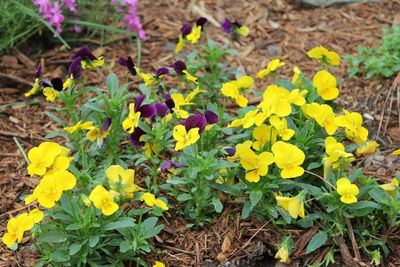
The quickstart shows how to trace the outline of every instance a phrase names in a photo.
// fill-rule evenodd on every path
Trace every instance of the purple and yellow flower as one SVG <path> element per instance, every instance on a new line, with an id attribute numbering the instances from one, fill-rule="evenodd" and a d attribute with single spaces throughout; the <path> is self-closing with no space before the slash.
<path id="1" fill-rule="evenodd" d="M 177 61 L 170 65 L 168 66 L 171 67 L 172 67 L 176 73 L 176 74 L 181 75 L 185 75 L 185 73 L 183 71 L 187 69 L 186 65 L 183 61 L 179 60 L 177 60 Z"/>
<path id="2" fill-rule="evenodd" d="M 205 24 L 207 22 L 207 18 L 201 17 L 197 20 L 195 28 L 188 24 L 184 24 L 181 28 L 180 31 L 179 40 L 176 46 L 175 53 L 179 53 L 185 46 L 187 41 L 189 41 L 194 44 L 195 43 L 199 40 Z"/>
<path id="3" fill-rule="evenodd" d="M 235 33 L 243 36 L 247 36 L 249 33 L 249 28 L 245 26 L 243 26 L 238 22 L 235 19 L 234 23 L 227 19 L 226 18 L 222 24 L 221 22 L 221 27 L 225 33 L 230 34 Z"/>
<path id="4" fill-rule="evenodd" d="M 184 126 L 185 126 L 186 131 L 189 131 L 194 128 L 198 128 L 199 130 L 198 132 L 199 134 L 204 131 L 205 128 L 207 124 L 207 120 L 206 119 L 203 115 L 197 114 L 196 114 L 188 117 L 185 121 L 180 124 Z"/>
<path id="5" fill-rule="evenodd" d="M 136 146 L 144 146 L 145 144 L 145 142 L 141 140 L 141 137 L 147 133 L 141 129 L 142 128 L 136 127 L 132 133 L 130 135 L 130 140 L 131 144 L 135 145 Z"/>
<path id="6" fill-rule="evenodd" d="M 172 175 L 176 175 L 178 171 L 177 172 L 177 168 L 188 167 L 188 165 L 182 164 L 169 160 L 168 160 L 161 166 L 160 171 L 161 169 L 161 173 L 163 173 L 167 174 L 168 178 L 171 178 Z"/>
<path id="7" fill-rule="evenodd" d="M 86 133 L 86 137 L 91 141 L 93 142 L 97 139 L 97 143 L 98 147 L 99 147 L 103 146 L 105 137 L 107 136 L 109 132 L 108 131 L 112 121 L 111 118 L 106 118 L 101 129 L 94 127 L 91 129 Z"/>

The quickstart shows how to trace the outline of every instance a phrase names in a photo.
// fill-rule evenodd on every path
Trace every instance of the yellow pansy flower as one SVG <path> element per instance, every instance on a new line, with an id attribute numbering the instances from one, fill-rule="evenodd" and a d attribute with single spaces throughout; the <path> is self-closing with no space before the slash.
<path id="1" fill-rule="evenodd" d="M 102 56 L 95 60 L 87 60 L 89 61 L 83 60 L 81 61 L 81 65 L 83 69 L 85 69 L 89 68 L 93 69 L 100 66 L 104 65 L 104 61 L 105 63 L 103 56 Z"/>
<path id="2" fill-rule="evenodd" d="M 248 111 L 243 118 L 232 121 L 227 127 L 237 127 L 241 126 L 246 129 L 254 125 L 256 121 L 256 114 L 258 113 L 258 109 L 256 109 L 254 110 Z"/>
<path id="3" fill-rule="evenodd" d="M 267 75 L 273 71 L 274 71 L 278 68 L 286 64 L 287 63 L 281 62 L 280 63 L 280 59 L 272 59 L 267 66 L 267 68 L 260 71 L 256 76 L 258 78 L 263 78 Z"/>
<path id="4" fill-rule="evenodd" d="M 43 93 L 46 98 L 46 100 L 50 102 L 54 102 L 55 98 L 59 95 L 58 91 L 57 91 L 51 87 L 46 87 L 43 89 Z"/>
<path id="5" fill-rule="evenodd" d="M 327 100 L 332 100 L 338 97 L 339 93 L 339 91 L 337 87 L 336 89 L 337 83 L 336 78 L 326 70 L 321 70 L 314 75 L 313 80 L 313 84 L 317 89 L 318 93 L 322 99 Z"/>
<path id="6" fill-rule="evenodd" d="M 129 113 L 127 118 L 123 121 L 122 125 L 124 129 L 125 130 L 129 133 L 132 133 L 137 126 L 138 126 L 141 113 L 140 111 L 136 112 L 135 111 L 135 105 L 134 103 L 130 103 L 129 106 Z"/>
<path id="7" fill-rule="evenodd" d="M 304 174 L 304 169 L 300 165 L 305 161 L 305 155 L 303 151 L 296 146 L 282 141 L 279 141 L 272 145 L 272 151 L 274 155 L 274 161 L 278 168 L 282 169 L 280 174 L 282 178 L 292 178 L 300 176 Z"/>
<path id="8" fill-rule="evenodd" d="M 274 162 L 272 153 L 268 152 L 264 152 L 258 155 L 257 155 L 249 148 L 243 148 L 240 152 L 240 162 L 243 168 L 248 171 L 245 176 L 245 179 L 250 182 L 257 182 L 260 180 L 260 176 L 265 176 L 268 172 L 268 166 Z"/>
<path id="9" fill-rule="evenodd" d="M 375 141 L 368 141 L 362 144 L 361 145 L 361 146 L 357 148 L 356 152 L 356 156 L 359 156 L 365 154 L 372 154 L 376 152 L 376 148 L 380 145 Z"/>
<path id="10" fill-rule="evenodd" d="M 399 187 L 399 180 L 398 182 L 397 178 L 393 178 L 391 181 L 391 183 L 385 184 L 380 185 L 380 187 L 384 190 L 389 194 L 392 196 L 394 195 L 396 188 L 397 187 Z"/>
<path id="11" fill-rule="evenodd" d="M 60 154 L 62 150 L 62 146 L 56 143 L 52 142 L 43 142 L 37 147 L 35 147 L 28 151 L 28 158 L 30 162 L 27 168 L 28 172 L 31 176 L 35 174 L 40 175 L 44 175 L 49 167 L 52 165 L 56 158 Z"/>
<path id="12" fill-rule="evenodd" d="M 273 143 L 272 144 L 276 142 L 277 138 L 277 134 L 276 130 L 271 127 L 273 126 L 262 124 L 261 125 L 255 128 L 252 133 L 253 138 L 256 140 L 253 144 L 253 148 L 258 151 L 269 142 Z"/>
<path id="13" fill-rule="evenodd" d="M 285 88 L 275 85 L 271 85 L 266 88 L 263 94 L 263 99 L 257 107 L 262 109 L 263 113 L 265 113 L 265 117 L 267 118 L 273 114 L 275 114 L 280 117 L 284 117 L 288 116 L 291 112 L 290 98 L 290 93 Z"/>
<path id="14" fill-rule="evenodd" d="M 199 39 L 201 36 L 202 26 L 195 26 L 197 27 L 193 27 L 191 33 L 186 36 L 187 40 L 189 40 L 192 44 L 197 43 Z"/>
<path id="15" fill-rule="evenodd" d="M 288 248 L 286 246 L 282 246 L 282 248 L 281 246 L 275 255 L 275 258 L 278 259 L 280 259 L 280 262 L 284 263 L 285 262 L 288 260 L 289 255 Z"/>
<path id="16" fill-rule="evenodd" d="M 362 143 L 367 141 L 368 137 L 368 131 L 366 128 L 362 127 L 362 123 L 363 121 L 361 114 L 360 114 L 356 112 L 348 112 L 347 110 L 343 110 L 345 114 L 336 117 L 336 122 L 340 127 L 344 127 L 345 131 L 346 137 L 357 143 Z"/>
<path id="17" fill-rule="evenodd" d="M 153 207 L 153 206 L 157 206 L 163 209 L 163 210 L 167 210 L 169 209 L 166 203 L 159 199 L 155 198 L 156 197 L 152 194 L 147 192 L 140 197 L 140 200 L 145 202 L 148 206 Z"/>
<path id="18" fill-rule="evenodd" d="M 36 93 L 40 90 L 41 86 L 39 83 L 39 78 L 36 78 L 34 84 L 33 88 L 31 89 L 26 93 L 25 92 L 25 96 L 28 96 L 36 94 Z"/>
<path id="19" fill-rule="evenodd" d="M 297 219 L 299 215 L 302 218 L 306 217 L 305 216 L 304 207 L 304 203 L 301 197 L 298 196 L 294 197 L 284 197 L 280 195 L 276 194 L 275 193 L 275 198 L 277 202 L 277 205 L 282 207 L 283 208 L 295 219 Z"/>
<path id="20" fill-rule="evenodd" d="M 106 169 L 106 175 L 110 184 L 111 189 L 113 190 L 117 190 L 115 185 L 119 182 L 122 184 L 122 189 L 120 193 L 123 193 L 123 197 L 128 198 L 132 198 L 134 194 L 133 193 L 137 191 L 141 190 L 141 188 L 134 184 L 134 181 L 135 171 L 131 169 L 126 169 L 126 170 L 119 165 L 112 165 Z"/>
<path id="21" fill-rule="evenodd" d="M 155 264 L 151 267 L 165 267 L 165 266 L 162 262 L 156 261 L 155 260 Z"/>
<path id="22" fill-rule="evenodd" d="M 287 126 L 287 120 L 284 118 L 282 118 L 282 119 L 275 115 L 271 117 L 270 120 L 271 125 L 275 128 L 278 134 L 283 140 L 288 141 L 295 133 L 296 132 L 292 129 L 289 129 Z"/>
<path id="23" fill-rule="evenodd" d="M 338 194 L 341 196 L 340 200 L 344 203 L 349 204 L 357 202 L 356 194 L 357 196 L 359 192 L 359 190 L 356 184 L 351 184 L 350 180 L 346 178 L 341 178 L 336 182 L 337 190 Z"/>
<path id="24" fill-rule="evenodd" d="M 92 126 L 93 122 L 91 121 L 87 121 L 89 122 L 82 123 L 82 121 L 80 121 L 73 126 L 69 127 L 66 127 L 63 129 L 69 133 L 74 133 L 75 131 L 82 130 L 90 130 L 95 126 Z"/>
<path id="25" fill-rule="evenodd" d="M 397 150 L 396 150 L 389 154 L 392 155 L 400 155 L 400 149 L 399 149 Z"/>
<path id="26" fill-rule="evenodd" d="M 175 150 L 177 151 L 182 149 L 197 142 L 197 141 L 200 137 L 199 132 L 199 128 L 194 128 L 190 129 L 187 133 L 185 126 L 181 125 L 176 125 L 173 130 L 173 136 L 176 141 L 177 139 L 177 142 L 175 146 Z"/>
<path id="27" fill-rule="evenodd" d="M 111 215 L 116 212 L 119 208 L 118 204 L 114 202 L 114 200 L 110 192 L 106 190 L 103 186 L 99 185 L 97 185 L 92 191 L 89 196 L 89 198 L 97 209 L 101 209 L 102 213 L 107 216 Z"/>
<path id="28" fill-rule="evenodd" d="M 330 51 L 324 47 L 322 46 L 318 46 L 308 51 L 307 54 L 310 58 L 313 58 L 321 60 L 321 62 L 328 66 L 333 65 L 333 66 L 337 66 L 340 65 L 340 57 L 336 52 Z M 326 64 L 326 60 L 327 60 L 329 64 Z"/>
<path id="29" fill-rule="evenodd" d="M 185 46 L 185 42 L 183 36 L 182 38 L 182 34 L 180 34 L 179 37 L 179 39 L 175 49 L 175 53 L 179 53 Z"/>
<path id="30" fill-rule="evenodd" d="M 248 36 L 249 32 L 249 28 L 245 26 L 244 26 L 237 28 L 235 31 L 240 35 L 244 36 L 244 37 Z"/>
<path id="31" fill-rule="evenodd" d="M 9 248 L 16 242 L 20 243 L 22 240 L 24 232 L 33 228 L 34 224 L 32 217 L 30 217 L 27 213 L 23 213 L 16 217 L 10 219 L 7 224 L 7 231 L 2 238 L 2 242 Z"/>
<path id="32" fill-rule="evenodd" d="M 322 128 L 323 126 L 328 134 L 329 135 L 333 135 L 336 131 L 338 127 L 337 123 L 336 122 L 335 114 L 331 106 L 324 104 L 321 105 L 317 103 L 310 103 L 312 104 L 307 104 L 302 107 L 305 114 L 315 119 L 315 120 Z"/>

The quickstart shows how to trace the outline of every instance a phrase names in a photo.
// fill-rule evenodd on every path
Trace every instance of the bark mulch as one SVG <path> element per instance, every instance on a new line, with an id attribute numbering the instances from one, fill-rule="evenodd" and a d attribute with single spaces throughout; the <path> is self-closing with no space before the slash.
<path id="1" fill-rule="evenodd" d="M 174 49 L 180 27 L 184 23 L 192 23 L 201 15 L 209 20 L 205 33 L 220 44 L 228 43 L 230 38 L 221 31 L 218 24 L 227 17 L 231 19 L 237 18 L 242 24 L 251 27 L 250 36 L 232 44 L 241 53 L 239 58 L 229 58 L 227 64 L 253 76 L 273 58 L 279 58 L 288 64 L 279 70 L 286 77 L 292 77 L 292 67 L 297 66 L 310 77 L 316 72 L 317 63 L 306 56 L 306 52 L 315 46 L 322 45 L 343 55 L 356 53 L 356 46 L 377 47 L 382 33 L 381 29 L 400 24 L 400 0 L 384 0 L 377 3 L 359 3 L 342 6 L 305 9 L 288 0 L 270 0 L 248 1 L 244 0 L 224 1 L 209 0 L 197 1 L 157 1 L 141 0 L 139 7 L 148 39 L 142 43 L 142 69 L 146 72 L 152 72 L 156 68 L 170 65 L 174 60 Z M 157 259 L 163 261 L 169 266 L 215 266 L 219 263 L 229 266 L 273 266 L 271 259 L 276 252 L 281 236 L 280 232 L 267 222 L 252 218 L 242 221 L 238 216 L 240 207 L 228 204 L 221 216 L 201 229 L 194 230 L 187 228 L 185 219 L 168 210 L 164 217 L 165 230 L 153 240 L 157 252 L 149 256 L 146 260 L 150 262 Z M 341 107 L 362 113 L 371 138 L 380 142 L 380 152 L 360 160 L 357 164 L 365 164 L 369 166 L 365 171 L 368 175 L 381 178 L 385 182 L 395 176 L 400 170 L 399 163 L 395 158 L 385 156 L 390 152 L 400 147 L 399 108 L 400 75 L 391 79 L 367 80 L 360 77 L 348 78 L 344 60 L 342 65 L 331 70 L 335 76 L 345 79 L 340 85 L 341 97 L 337 100 Z M 28 210 L 18 198 L 29 193 L 38 183 L 37 179 L 27 174 L 25 161 L 14 140 L 16 137 L 26 151 L 44 141 L 44 135 L 60 128 L 43 114 L 46 103 L 41 99 L 38 103 L 11 105 L 0 110 L 0 236 L 4 234 L 7 220 L 19 212 Z M 0 56 L 0 106 L 17 102 L 33 101 L 33 97 L 28 99 L 22 94 L 31 88 L 36 64 L 42 62 L 46 76 L 66 78 L 66 69 L 72 52 L 60 46 L 45 50 L 41 55 L 36 52 L 47 44 L 31 41 L 28 45 L 15 49 L 8 55 Z M 96 55 L 104 55 L 108 62 L 108 67 L 92 72 L 89 82 L 104 88 L 104 79 L 109 72 L 115 72 L 124 78 L 126 71 L 115 63 L 118 56 L 131 56 L 135 58 L 136 54 L 127 41 L 121 40 L 95 50 Z M 36 253 L 29 250 L 29 238 L 25 237 L 18 251 L 10 251 L 4 245 L 0 245 L 0 266 L 33 266 L 37 257 Z M 327 250 L 322 248 L 317 253 L 304 257 L 304 245 L 312 236 L 312 232 L 292 229 L 292 235 L 297 242 L 292 266 L 318 263 Z M 396 253 L 382 266 L 400 266 L 400 259 Z M 267 84 L 258 80 L 254 90 L 263 90 Z M 369 266 L 370 259 L 366 259 L 359 266 Z M 391 248 L 398 251 L 400 244 L 392 244 Z M 256 97 L 250 96 L 251 101 L 257 101 Z M 398 231 L 391 233 L 396 236 Z"/>

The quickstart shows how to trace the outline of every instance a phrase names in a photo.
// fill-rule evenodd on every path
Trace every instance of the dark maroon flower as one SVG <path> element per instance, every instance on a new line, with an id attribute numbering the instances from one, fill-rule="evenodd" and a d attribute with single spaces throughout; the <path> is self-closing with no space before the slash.
<path id="1" fill-rule="evenodd" d="M 197 26 L 201 26 L 202 29 L 202 31 L 205 24 L 208 20 L 206 18 L 202 17 L 201 17 L 197 20 L 196 24 Z"/>
<path id="2" fill-rule="evenodd" d="M 81 65 L 81 58 L 79 57 L 72 61 L 71 65 L 70 65 L 68 70 L 70 74 L 72 74 L 74 80 L 82 76 L 83 73 L 83 69 Z"/>
<path id="3" fill-rule="evenodd" d="M 206 119 L 208 125 L 209 124 L 214 124 L 219 122 L 219 118 L 217 114 L 214 112 L 210 110 L 205 110 L 204 115 Z"/>
<path id="4" fill-rule="evenodd" d="M 157 90 L 157 94 L 161 94 L 159 95 L 163 94 L 164 88 L 160 85 Z"/>
<path id="5" fill-rule="evenodd" d="M 71 60 L 76 60 L 74 59 L 80 58 L 80 60 L 97 60 L 98 58 L 91 53 L 88 47 L 89 46 L 84 46 L 75 53 L 71 58 Z"/>
<path id="6" fill-rule="evenodd" d="M 169 169 L 173 167 L 174 168 L 188 167 L 188 165 L 182 164 L 169 160 L 167 160 L 162 166 L 160 169 L 161 169 L 161 173 L 171 173 L 171 171 Z"/>
<path id="7" fill-rule="evenodd" d="M 232 34 L 232 31 L 233 23 L 231 22 L 227 19 L 225 19 L 223 23 L 222 22 L 221 26 L 224 32 L 228 34 Z"/>
<path id="8" fill-rule="evenodd" d="M 39 63 L 37 69 L 36 73 L 34 75 L 35 80 L 37 78 L 41 78 L 43 74 L 42 73 L 42 67 L 41 63 Z"/>
<path id="9" fill-rule="evenodd" d="M 61 79 L 59 78 L 53 78 L 52 80 L 51 78 L 51 83 L 53 88 L 58 91 L 62 91 L 63 87 L 63 83 Z"/>
<path id="10" fill-rule="evenodd" d="M 184 24 L 181 28 L 180 31 L 182 35 L 183 38 L 189 34 L 190 34 L 192 30 L 192 26 L 188 24 Z"/>
<path id="11" fill-rule="evenodd" d="M 106 118 L 100 130 L 103 131 L 108 131 L 111 125 L 112 121 L 112 119 L 110 118 Z"/>
<path id="12" fill-rule="evenodd" d="M 165 116 L 169 108 L 167 105 L 159 102 L 156 102 L 155 105 L 156 112 L 157 116 L 161 117 L 162 119 Z"/>
<path id="13" fill-rule="evenodd" d="M 225 150 L 228 154 L 228 156 L 232 156 L 235 155 L 236 151 L 236 148 L 235 147 L 231 147 L 229 148 L 225 148 Z"/>
<path id="14" fill-rule="evenodd" d="M 128 70 L 134 77 L 137 73 L 135 67 L 135 66 L 131 57 L 129 56 L 126 58 L 118 57 L 117 63 L 123 66 L 127 67 Z"/>
<path id="15" fill-rule="evenodd" d="M 163 75 L 169 74 L 169 70 L 165 67 L 160 67 L 162 68 L 158 68 L 156 71 L 156 77 L 159 77 Z"/>
<path id="16" fill-rule="evenodd" d="M 173 112 L 173 108 L 175 107 L 175 104 L 173 100 L 170 95 L 171 94 L 166 94 L 163 96 L 165 100 L 165 104 L 167 105 L 171 112 Z"/>
<path id="17" fill-rule="evenodd" d="M 155 113 L 156 111 L 154 107 L 148 104 L 142 105 L 142 103 L 146 96 L 147 95 L 143 94 L 136 98 L 134 104 L 134 111 L 137 112 L 141 112 L 140 118 L 141 117 L 148 118 L 152 117 Z"/>
<path id="18" fill-rule="evenodd" d="M 197 114 L 189 116 L 184 122 L 180 123 L 185 126 L 186 131 L 188 131 L 193 128 L 199 128 L 199 133 L 203 132 L 207 124 L 206 118 L 203 115 Z"/>
<path id="19" fill-rule="evenodd" d="M 187 68 L 186 65 L 183 61 L 179 60 L 178 60 L 173 64 L 169 65 L 169 67 L 172 67 L 178 75 L 184 75 L 183 69 L 184 70 L 188 69 Z"/>
<path id="20" fill-rule="evenodd" d="M 142 146 L 146 143 L 144 141 L 140 141 L 140 137 L 145 134 L 147 134 L 141 128 L 137 127 L 136 127 L 132 133 L 130 135 L 130 141 L 133 145 L 138 146 Z"/>
<path id="21" fill-rule="evenodd" d="M 40 80 L 39 83 L 41 85 L 45 88 L 46 87 L 52 87 L 52 86 L 49 82 L 48 80 Z"/>

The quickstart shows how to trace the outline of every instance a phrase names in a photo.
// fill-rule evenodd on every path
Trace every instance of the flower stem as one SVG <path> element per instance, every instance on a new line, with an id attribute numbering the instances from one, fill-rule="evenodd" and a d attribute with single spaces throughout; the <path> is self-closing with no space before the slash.
<path id="1" fill-rule="evenodd" d="M 16 144 L 21 152 L 24 158 L 28 165 L 30 164 L 30 162 L 25 151 L 21 145 L 18 139 L 14 136 L 13 139 Z"/>
<path id="2" fill-rule="evenodd" d="M 304 172 L 312 175 L 320 179 L 326 183 L 330 186 L 335 190 L 336 190 L 336 187 L 331 183 L 325 179 L 321 176 L 312 172 L 305 170 L 304 171 Z"/>

